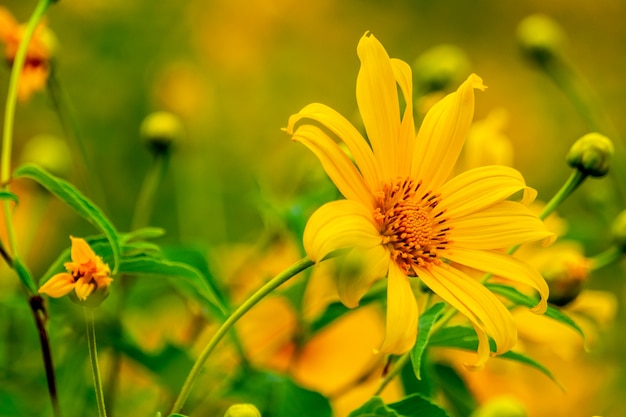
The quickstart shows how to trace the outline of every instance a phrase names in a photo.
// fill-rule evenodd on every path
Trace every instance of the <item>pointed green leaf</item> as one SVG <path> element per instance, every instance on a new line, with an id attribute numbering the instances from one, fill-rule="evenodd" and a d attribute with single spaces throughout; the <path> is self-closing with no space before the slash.
<path id="1" fill-rule="evenodd" d="M 537 305 L 539 299 L 522 293 L 516 289 L 502 284 L 486 284 L 485 286 L 491 291 L 507 298 L 516 304 L 531 308 Z M 568 316 L 560 310 L 552 305 L 548 305 L 548 309 L 544 315 L 562 323 L 570 327 L 580 335 L 586 347 L 586 339 L 583 330 Z"/>
<path id="2" fill-rule="evenodd" d="M 152 239 L 157 238 L 164 236 L 167 233 L 164 229 L 156 227 L 144 227 L 146 228 L 141 228 L 130 232 L 124 235 L 122 240 L 125 242 L 136 240 Z"/>
<path id="3" fill-rule="evenodd" d="M 418 380 L 421 379 L 420 372 L 421 364 L 421 360 L 430 336 L 430 331 L 433 325 L 441 315 L 444 307 L 445 307 L 445 303 L 439 302 L 432 306 L 421 315 L 419 319 L 418 332 L 416 343 L 411 351 L 411 362 L 413 366 L 414 372 Z"/>
<path id="4" fill-rule="evenodd" d="M 77 189 L 72 184 L 49 173 L 42 168 L 32 164 L 27 164 L 18 168 L 14 173 L 15 178 L 20 177 L 29 178 L 37 182 L 53 194 L 63 201 L 71 208 L 97 228 L 106 236 L 113 253 L 113 263 L 112 274 L 115 275 L 119 264 L 120 254 L 120 249 L 118 233 L 113 225 L 100 209 Z"/>
<path id="5" fill-rule="evenodd" d="M 450 410 L 453 411 L 453 415 L 460 417 L 469 417 L 477 407 L 478 405 L 476 400 L 463 379 L 452 366 L 444 364 L 438 363 L 433 365 L 433 371 L 443 394 L 449 405 Z"/>
<path id="6" fill-rule="evenodd" d="M 373 397 L 358 409 L 351 412 L 348 417 L 449 417 L 445 410 L 418 394 L 413 394 L 397 402 L 389 404 L 385 404 L 381 398 L 377 396 Z"/>
<path id="7" fill-rule="evenodd" d="M 14 202 L 17 203 L 19 202 L 18 196 L 15 194 L 9 191 L 5 190 L 0 190 L 0 199 L 5 200 L 9 200 Z"/>

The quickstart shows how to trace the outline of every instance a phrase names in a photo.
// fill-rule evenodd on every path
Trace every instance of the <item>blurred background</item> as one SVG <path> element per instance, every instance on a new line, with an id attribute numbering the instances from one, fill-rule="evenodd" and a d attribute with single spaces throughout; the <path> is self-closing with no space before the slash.
<path id="1" fill-rule="evenodd" d="M 422 53 L 443 43 L 461 48 L 469 63 L 466 71 L 480 74 L 489 89 L 476 95 L 476 120 L 481 120 L 498 108 L 507 114 L 502 130 L 514 147 L 513 165 L 523 173 L 528 184 L 538 190 L 540 200 L 548 200 L 571 173 L 563 158 L 573 142 L 590 130 L 572 102 L 544 73 L 522 56 L 516 37 L 517 26 L 526 16 L 540 12 L 551 17 L 565 31 L 564 57 L 593 91 L 602 112 L 613 122 L 605 133 L 626 136 L 626 4 L 623 0 L 502 2 L 493 0 L 464 1 L 402 0 L 387 1 L 361 0 L 303 2 L 294 0 L 189 0 L 185 1 L 61 0 L 49 9 L 47 21 L 58 41 L 54 65 L 55 78 L 69 99 L 73 119 L 87 151 L 88 179 L 74 170 L 67 178 L 102 207 L 121 231 L 129 231 L 137 194 L 152 158 L 139 139 L 139 125 L 150 112 L 165 110 L 180 115 L 187 135 L 172 155 L 169 170 L 155 204 L 151 225 L 166 228 L 165 242 L 199 245 L 211 251 L 257 242 L 277 214 L 288 212 L 297 198 L 332 188 L 315 157 L 281 131 L 290 116 L 312 101 L 330 105 L 358 125 L 355 86 L 359 63 L 356 53 L 358 39 L 370 30 L 393 56 L 413 64 Z M 624 204 L 613 191 L 620 179 L 589 180 L 558 212 L 568 222 L 568 236 L 580 241 L 590 256 L 610 246 L 609 224 Z M 599 381 L 607 394 L 586 401 L 597 401 L 598 414 L 624 416 L 623 391 L 626 342 L 622 333 L 626 320 L 622 307 L 626 297 L 623 268 L 613 265 L 594 274 L 587 284 L 591 288 L 614 292 L 619 305 L 614 322 L 588 358 L 620 367 L 611 380 Z M 68 246 L 67 235 L 87 235 L 94 231 L 60 203 L 51 203 L 43 214 L 44 226 L 32 233 L 33 248 L 28 255 L 35 275 L 41 275 L 59 252 Z M 15 129 L 15 163 L 30 139 L 41 134 L 67 136 L 46 92 L 41 92 L 18 104 Z M 37 2 L 30 0 L 2 0 L 19 22 L 26 22 Z M 0 97 L 6 97 L 10 69 L 3 65 L 0 69 Z M 567 396 L 557 401 L 578 401 Z M 624 155 L 614 163 L 624 165 Z"/>

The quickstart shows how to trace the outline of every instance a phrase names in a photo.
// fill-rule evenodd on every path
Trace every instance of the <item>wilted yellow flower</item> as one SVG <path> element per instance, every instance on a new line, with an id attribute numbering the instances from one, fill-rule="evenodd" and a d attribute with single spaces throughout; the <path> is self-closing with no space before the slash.
<path id="1" fill-rule="evenodd" d="M 28 47 L 26 58 L 22 71 L 18 87 L 18 98 L 21 100 L 27 100 L 33 93 L 44 89 L 50 70 L 49 62 L 52 56 L 56 41 L 52 32 L 44 23 L 40 23 L 35 31 Z M 0 40 L 4 45 L 4 56 L 11 66 L 14 60 L 20 43 L 24 35 L 26 29 L 26 25 L 20 25 L 6 8 L 0 6 Z"/>
<path id="2" fill-rule="evenodd" d="M 72 242 L 71 253 L 72 262 L 66 262 L 64 265 L 68 272 L 56 274 L 39 289 L 39 293 L 43 293 L 56 298 L 61 297 L 69 293 L 73 289 L 77 297 L 81 301 L 85 301 L 96 290 L 106 290 L 113 280 L 110 276 L 110 269 L 108 265 L 102 261 L 101 257 L 97 256 L 86 241 L 81 238 L 70 237 Z"/>
<path id="3" fill-rule="evenodd" d="M 534 311 L 544 312 L 549 289 L 542 277 L 524 262 L 502 253 L 499 249 L 552 236 L 526 205 L 534 199 L 536 192 L 526 186 L 520 172 L 508 167 L 491 166 L 472 169 L 447 181 L 468 133 L 474 112 L 474 89 L 485 89 L 482 80 L 474 73 L 455 91 L 430 108 L 416 137 L 413 117 L 411 71 L 409 64 L 397 59 L 390 59 L 381 43 L 367 32 L 360 40 L 357 50 L 362 65 L 357 79 L 357 101 L 369 142 L 339 113 L 321 103 L 310 104 L 289 119 L 287 131 L 295 141 L 303 142 L 319 159 L 325 170 L 346 199 L 328 203 L 319 208 L 308 221 L 304 235 L 305 250 L 311 259 L 319 262 L 334 250 L 349 249 L 348 257 L 356 257 L 366 264 L 360 275 L 337 279 L 339 297 L 346 306 L 355 308 L 374 281 L 388 277 L 386 337 L 380 349 L 384 353 L 403 354 L 415 344 L 419 311 L 410 283 L 416 277 L 470 320 L 478 335 L 478 367 L 486 361 L 490 352 L 488 335 L 496 341 L 496 353 L 506 352 L 515 344 L 517 333 L 511 314 L 499 300 L 478 281 L 456 268 L 455 264 L 492 273 L 513 282 L 526 284 L 540 292 L 541 299 Z M 354 161 L 343 152 L 333 137 L 346 144 Z M 520 191 L 523 204 L 508 199 Z M 398 86 L 403 96 L 404 111 L 401 116 Z"/>

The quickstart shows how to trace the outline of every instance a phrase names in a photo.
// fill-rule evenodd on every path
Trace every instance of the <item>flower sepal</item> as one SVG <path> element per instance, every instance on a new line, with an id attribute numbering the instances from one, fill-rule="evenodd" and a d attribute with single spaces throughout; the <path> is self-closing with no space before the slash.
<path id="1" fill-rule="evenodd" d="M 109 295 L 109 291 L 108 286 L 104 287 L 99 287 L 92 292 L 86 299 L 80 299 L 76 293 L 72 291 L 68 295 L 72 302 L 83 307 L 94 308 L 98 307 Z"/>

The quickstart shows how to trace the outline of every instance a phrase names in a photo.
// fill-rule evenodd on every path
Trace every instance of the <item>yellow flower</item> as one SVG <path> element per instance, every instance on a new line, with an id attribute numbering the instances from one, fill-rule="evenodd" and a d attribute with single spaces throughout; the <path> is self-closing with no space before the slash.
<path id="1" fill-rule="evenodd" d="M 482 80 L 475 74 L 470 75 L 457 91 L 448 95 L 429 110 L 416 137 L 412 108 L 412 77 L 409 64 L 397 59 L 390 59 L 381 43 L 367 32 L 360 40 L 357 50 L 361 65 L 357 80 L 357 101 L 369 142 L 341 115 L 327 106 L 316 103 L 307 106 L 290 118 L 286 131 L 310 149 L 319 159 L 327 173 L 346 199 L 327 203 L 318 209 L 308 221 L 304 235 L 304 247 L 310 258 L 318 262 L 335 250 L 350 249 L 347 255 L 367 263 L 361 274 L 347 278 L 339 274 L 337 281 L 339 297 L 347 307 L 356 307 L 360 299 L 376 280 L 387 277 L 387 306 L 386 335 L 380 350 L 385 353 L 402 354 L 414 345 L 417 333 L 418 307 L 410 283 L 417 278 L 470 320 L 477 333 L 479 341 L 477 366 L 481 366 L 490 354 L 488 335 L 495 340 L 498 354 L 508 351 L 516 342 L 517 332 L 511 315 L 502 303 L 478 281 L 454 266 L 458 265 L 492 273 L 512 282 L 525 284 L 537 290 L 542 298 L 533 311 L 543 313 L 547 305 L 548 288 L 542 277 L 524 262 L 502 253 L 500 249 L 521 243 L 548 238 L 552 235 L 526 205 L 534 199 L 536 192 L 527 187 L 519 171 L 503 166 L 490 166 L 471 169 L 447 181 L 460 152 L 472 121 L 474 109 L 474 89 L 485 89 Z M 333 137 L 346 144 L 351 156 L 344 153 Z M 509 199 L 515 194 L 521 194 L 522 203 Z M 399 100 L 398 87 L 403 97 Z"/>
<path id="2" fill-rule="evenodd" d="M 66 262 L 64 265 L 68 272 L 56 274 L 39 289 L 39 293 L 43 293 L 55 298 L 61 297 L 69 293 L 73 288 L 77 298 L 81 301 L 85 301 L 94 291 L 102 289 L 105 291 L 113 280 L 110 276 L 110 267 L 102 261 L 101 257 L 97 256 L 86 241 L 81 238 L 70 237 L 72 242 L 71 253 L 72 262 Z"/>
<path id="3" fill-rule="evenodd" d="M 44 23 L 40 23 L 34 33 L 28 48 L 25 62 L 22 71 L 18 87 L 18 98 L 23 101 L 28 99 L 32 93 L 39 91 L 44 89 L 50 70 L 49 62 L 52 56 L 56 41 L 53 33 Z M 25 33 L 26 26 L 18 23 L 6 8 L 0 6 L 0 40 L 5 46 L 4 54 L 7 61 L 12 65 L 20 43 Z"/>

